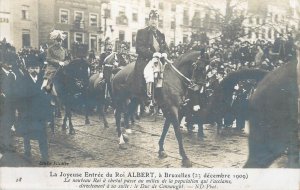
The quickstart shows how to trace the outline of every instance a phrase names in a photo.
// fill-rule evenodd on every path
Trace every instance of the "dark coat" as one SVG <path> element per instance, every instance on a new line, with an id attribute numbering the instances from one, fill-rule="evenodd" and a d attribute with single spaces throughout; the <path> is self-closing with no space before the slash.
<path id="1" fill-rule="evenodd" d="M 0 114 L 2 122 L 9 125 L 13 123 L 14 118 L 15 98 L 15 84 L 16 78 L 15 74 L 10 73 L 10 74 L 7 75 L 2 69 L 0 66 Z"/>
<path id="2" fill-rule="evenodd" d="M 136 63 L 134 70 L 135 77 L 134 78 L 135 83 L 134 86 L 135 87 L 134 91 L 140 92 L 143 86 L 143 81 L 145 81 L 143 76 L 143 72 L 145 67 L 156 51 L 153 45 L 153 31 L 149 28 L 151 27 L 146 27 L 146 28 L 138 30 L 137 34 L 136 43 L 136 51 L 138 55 Z M 158 30 L 157 31 L 157 41 L 159 45 L 160 50 L 158 51 L 161 53 L 168 53 L 169 51 L 167 44 L 165 41 L 165 35 Z M 136 84 L 136 82 L 137 81 L 140 83 Z"/>
<path id="3" fill-rule="evenodd" d="M 28 73 L 26 73 L 22 82 L 22 87 L 23 85 L 22 91 L 20 95 L 18 106 L 18 121 L 16 126 L 17 134 L 31 139 L 35 139 L 39 140 L 40 138 L 44 138 L 46 133 L 46 123 L 51 116 L 50 97 L 46 94 L 40 89 L 42 81 L 42 77 L 39 77 L 35 84 L 32 79 Z"/>

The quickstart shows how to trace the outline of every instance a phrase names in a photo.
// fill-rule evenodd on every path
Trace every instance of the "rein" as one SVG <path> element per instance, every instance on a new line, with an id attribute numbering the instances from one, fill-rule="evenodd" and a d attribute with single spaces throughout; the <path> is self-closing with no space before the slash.
<path id="1" fill-rule="evenodd" d="M 173 65 L 172 61 L 169 60 L 165 58 L 165 59 L 169 65 L 170 65 L 172 70 L 176 72 L 174 73 L 178 74 L 176 75 L 184 79 L 186 84 L 189 86 L 193 86 L 194 84 L 194 82 L 183 74 Z"/>

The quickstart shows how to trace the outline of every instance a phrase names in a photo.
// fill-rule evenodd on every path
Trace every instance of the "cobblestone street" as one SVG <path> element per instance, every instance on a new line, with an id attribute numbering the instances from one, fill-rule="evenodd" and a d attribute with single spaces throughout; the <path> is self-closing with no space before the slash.
<path id="1" fill-rule="evenodd" d="M 76 131 L 76 135 L 70 135 L 62 131 L 60 126 L 63 119 L 57 119 L 57 123 L 55 135 L 49 134 L 49 145 L 50 163 L 49 167 L 145 167 L 158 168 L 181 167 L 181 159 L 179 154 L 177 141 L 171 127 L 165 142 L 165 150 L 169 157 L 162 159 L 158 159 L 158 142 L 162 128 L 163 120 L 162 116 L 156 116 L 156 122 L 154 116 L 150 116 L 144 117 L 132 127 L 132 133 L 128 134 L 129 138 L 129 142 L 126 150 L 119 149 L 118 140 L 113 115 L 111 112 L 108 116 L 109 128 L 105 128 L 101 120 L 95 115 L 90 118 L 92 124 L 84 125 L 84 116 L 74 114 L 73 121 Z M 247 144 L 247 134 L 238 132 L 233 129 L 222 130 L 222 134 L 217 136 L 216 127 L 205 125 L 204 130 L 206 138 L 201 141 L 197 139 L 197 134 L 189 136 L 186 129 L 182 128 L 185 149 L 187 154 L 193 163 L 193 167 L 200 168 L 241 168 L 245 162 L 247 158 L 248 149 Z M 38 144 L 36 141 L 32 141 L 32 146 L 33 160 L 31 163 L 16 161 L 9 166 L 28 166 L 41 167 L 39 162 L 40 158 Z M 16 137 L 17 152 L 10 157 L 4 156 L 3 160 L 13 160 L 17 157 L 22 158 L 23 152 L 24 151 L 22 138 Z M 284 157 L 272 165 L 272 167 L 283 167 L 286 158 Z"/>

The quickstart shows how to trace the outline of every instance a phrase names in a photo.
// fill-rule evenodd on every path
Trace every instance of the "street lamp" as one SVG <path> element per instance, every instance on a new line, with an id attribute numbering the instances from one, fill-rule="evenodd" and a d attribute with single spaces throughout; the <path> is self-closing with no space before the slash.
<path id="1" fill-rule="evenodd" d="M 102 9 L 104 12 L 103 16 L 104 20 L 104 30 L 103 34 L 104 42 L 104 51 L 106 51 L 107 41 L 107 39 L 105 39 L 107 31 L 107 18 L 109 17 L 108 12 L 109 11 L 108 7 L 108 3 L 106 2 L 105 1 L 102 5 L 102 8 L 104 9 Z"/>

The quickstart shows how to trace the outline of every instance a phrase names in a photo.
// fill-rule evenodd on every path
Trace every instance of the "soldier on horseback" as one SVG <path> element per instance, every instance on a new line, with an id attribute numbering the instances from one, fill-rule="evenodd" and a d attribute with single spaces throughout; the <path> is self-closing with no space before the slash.
<path id="1" fill-rule="evenodd" d="M 53 42 L 55 43 L 51 46 L 50 46 L 47 52 L 46 60 L 47 62 L 47 66 L 45 70 L 44 80 L 41 88 L 46 90 L 48 92 L 52 92 L 53 80 L 60 66 L 64 66 L 70 62 L 66 59 L 68 58 L 68 54 L 67 50 L 62 47 L 62 41 L 65 39 L 66 35 L 62 33 L 64 32 L 59 30 L 55 30 L 50 33 L 50 39 L 55 41 Z"/>
<path id="2" fill-rule="evenodd" d="M 138 30 L 137 34 L 136 43 L 136 51 L 138 55 L 134 70 L 134 87 L 133 91 L 137 94 L 142 95 L 144 98 L 146 94 L 145 81 L 144 76 L 143 78 L 144 69 L 148 63 L 153 57 L 153 55 L 157 52 L 162 53 L 163 57 L 167 57 L 167 54 L 169 50 L 166 42 L 165 41 L 165 35 L 157 29 L 158 22 L 159 16 L 158 12 L 154 10 L 151 10 L 149 16 L 149 26 L 143 29 Z"/>

